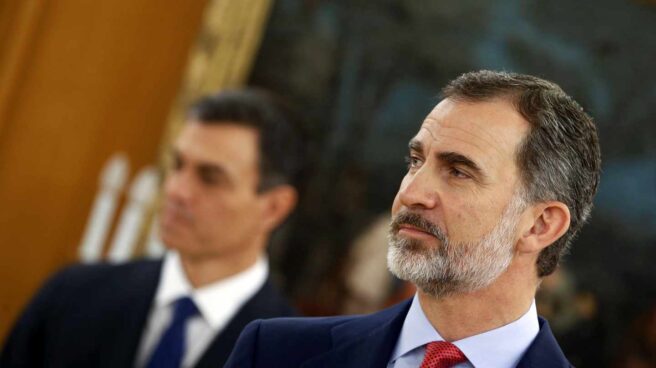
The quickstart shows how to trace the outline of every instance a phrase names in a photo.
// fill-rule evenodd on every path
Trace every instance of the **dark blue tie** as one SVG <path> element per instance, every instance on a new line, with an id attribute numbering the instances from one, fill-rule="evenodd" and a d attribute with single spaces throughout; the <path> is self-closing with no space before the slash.
<path id="1" fill-rule="evenodd" d="M 169 326 L 163 334 L 148 363 L 145 368 L 179 368 L 181 364 L 185 348 L 185 331 L 186 323 L 190 317 L 192 317 L 199 312 L 192 299 L 188 297 L 182 297 L 176 301 L 172 320 Z"/>

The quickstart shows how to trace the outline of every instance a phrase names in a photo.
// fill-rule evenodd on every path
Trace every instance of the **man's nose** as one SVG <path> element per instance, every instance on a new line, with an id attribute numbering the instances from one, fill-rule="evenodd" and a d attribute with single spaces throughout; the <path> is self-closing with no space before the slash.
<path id="1" fill-rule="evenodd" d="M 165 184 L 165 193 L 168 199 L 172 199 L 181 202 L 189 202 L 193 197 L 193 187 L 190 176 L 189 174 L 182 170 L 177 170 L 171 172 L 166 179 Z"/>
<path id="2" fill-rule="evenodd" d="M 438 205 L 439 201 L 438 184 L 436 179 L 423 167 L 414 173 L 408 173 L 403 180 L 399 192 L 399 200 L 406 208 L 427 209 L 431 209 Z"/>

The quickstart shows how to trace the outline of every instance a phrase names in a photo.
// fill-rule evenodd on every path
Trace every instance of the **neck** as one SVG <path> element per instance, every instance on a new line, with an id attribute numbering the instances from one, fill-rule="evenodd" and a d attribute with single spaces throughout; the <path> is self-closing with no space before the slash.
<path id="1" fill-rule="evenodd" d="M 188 280 L 192 286 L 196 289 L 232 276 L 244 271 L 255 264 L 262 255 L 259 250 L 245 254 L 241 253 L 234 256 L 229 256 L 223 255 L 210 257 L 208 256 L 200 256 L 196 257 L 180 253 L 180 258 L 183 269 Z"/>
<path id="2" fill-rule="evenodd" d="M 455 341 L 482 333 L 508 324 L 518 319 L 528 311 L 534 298 L 538 283 L 537 277 L 527 277 L 517 264 L 512 265 L 488 287 L 474 292 L 457 294 L 437 298 L 422 292 L 418 292 L 419 299 L 422 309 L 432 325 L 446 341 Z"/>

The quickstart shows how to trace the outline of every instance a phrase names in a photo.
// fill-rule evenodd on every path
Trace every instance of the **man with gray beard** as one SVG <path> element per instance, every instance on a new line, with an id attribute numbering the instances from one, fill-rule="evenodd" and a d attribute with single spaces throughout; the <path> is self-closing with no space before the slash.
<path id="1" fill-rule="evenodd" d="M 491 71 L 466 73 L 451 82 L 443 90 L 443 100 L 430 112 L 409 144 L 408 169 L 393 204 L 388 266 L 395 275 L 416 285 L 419 291 L 412 299 L 375 314 L 364 316 L 309 319 L 279 319 L 252 322 L 243 332 L 226 367 L 419 367 L 423 368 L 474 367 L 496 368 L 519 367 L 546 368 L 570 366 L 554 338 L 546 321 L 537 315 L 534 298 L 540 280 L 554 271 L 573 238 L 589 216 L 600 177 L 600 149 L 595 125 L 578 104 L 555 84 L 533 76 Z"/>

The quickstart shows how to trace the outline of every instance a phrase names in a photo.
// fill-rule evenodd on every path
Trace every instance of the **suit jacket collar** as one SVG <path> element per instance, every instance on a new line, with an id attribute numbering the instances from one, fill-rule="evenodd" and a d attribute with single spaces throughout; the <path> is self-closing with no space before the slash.
<path id="1" fill-rule="evenodd" d="M 518 364 L 516 368 L 548 368 L 571 367 L 571 365 L 564 355 L 550 329 L 548 322 L 539 316 L 540 331 Z"/>
<path id="2" fill-rule="evenodd" d="M 306 362 L 301 367 L 385 367 L 395 345 L 406 314 L 411 304 L 409 300 L 378 313 L 351 320 L 334 327 L 331 331 L 333 349 Z"/>
<path id="3" fill-rule="evenodd" d="M 145 261 L 136 263 L 121 271 L 125 274 L 120 278 L 126 283 L 122 286 L 127 291 L 111 295 L 114 313 L 110 313 L 117 316 L 112 326 L 106 326 L 119 332 L 114 344 L 106 344 L 102 353 L 104 367 L 129 367 L 134 366 L 137 352 L 156 290 L 161 269 L 162 261 Z"/>
<path id="4" fill-rule="evenodd" d="M 331 331 L 333 347 L 327 352 L 303 363 L 302 368 L 317 367 L 386 367 L 399 335 L 405 317 L 411 304 L 411 299 L 402 303 L 378 313 L 354 319 L 334 327 Z M 555 339 L 546 320 L 539 317 L 540 331 L 518 364 L 516 368 L 550 368 L 571 367 Z"/>

